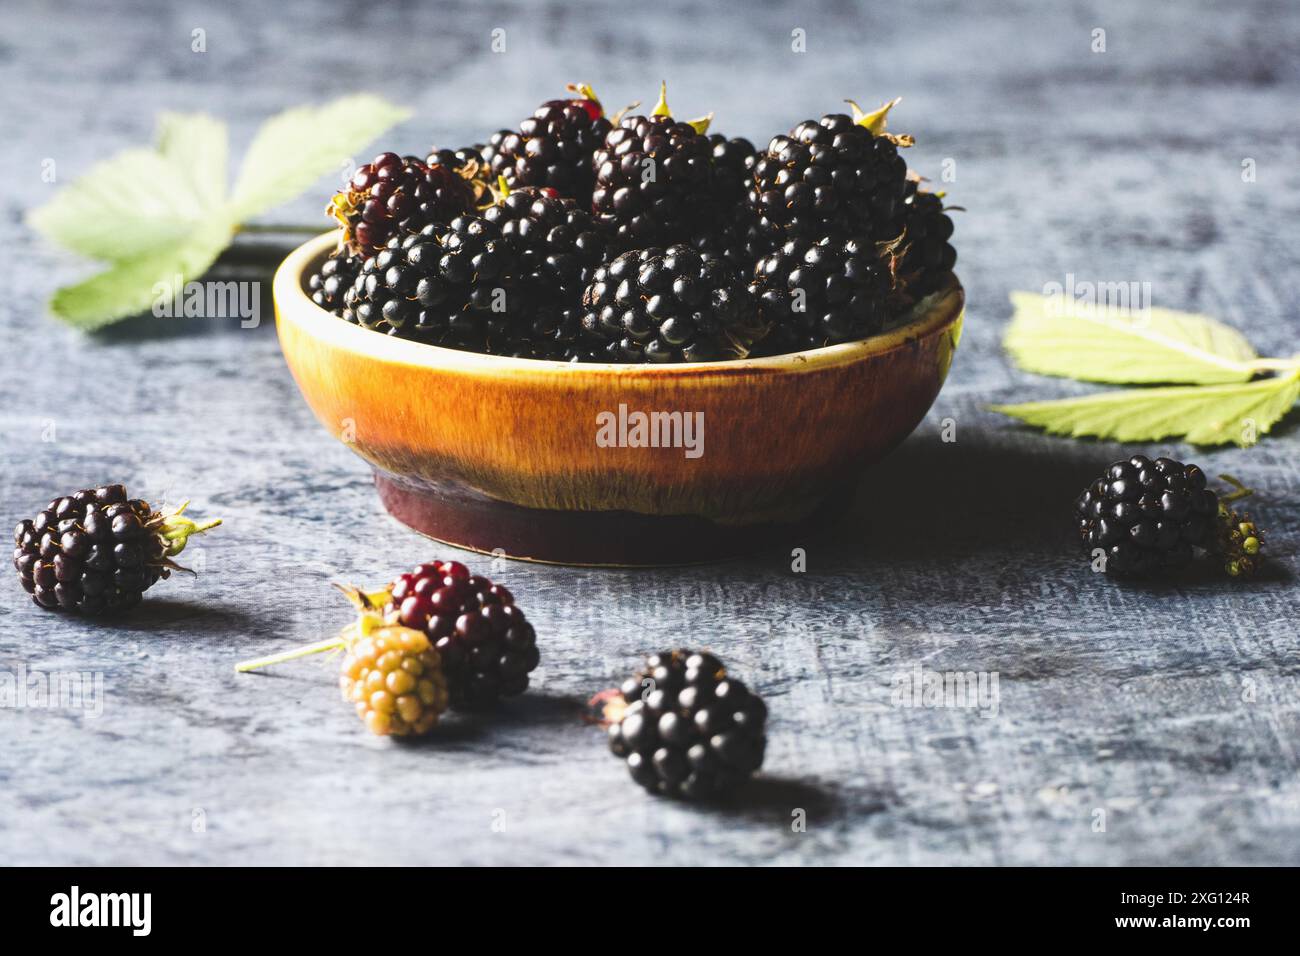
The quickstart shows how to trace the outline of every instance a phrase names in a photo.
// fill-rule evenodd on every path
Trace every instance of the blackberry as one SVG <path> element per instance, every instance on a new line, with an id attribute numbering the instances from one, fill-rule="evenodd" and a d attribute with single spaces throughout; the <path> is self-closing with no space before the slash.
<path id="1" fill-rule="evenodd" d="M 732 278 L 725 263 L 714 254 L 697 252 L 684 244 L 663 249 L 651 248 L 627 252 L 597 270 L 584 295 L 583 328 L 593 340 L 615 346 L 618 361 L 658 363 L 708 361 L 744 356 L 761 333 L 756 310 L 745 284 Z"/>
<path id="2" fill-rule="evenodd" d="M 1190 565 L 1197 553 L 1208 552 L 1218 557 L 1229 575 L 1250 574 L 1256 569 L 1262 536 L 1251 522 L 1228 507 L 1228 503 L 1250 493 L 1243 488 L 1222 498 L 1208 488 L 1203 469 L 1164 457 L 1153 460 L 1140 454 L 1114 463 L 1076 499 L 1076 530 L 1089 553 L 1102 552 L 1102 568 L 1108 575 L 1134 578 L 1181 570 Z"/>
<path id="3" fill-rule="evenodd" d="M 33 519 L 20 522 L 15 531 L 14 564 L 23 587 L 41 608 L 67 610 L 92 615 L 129 610 L 141 601 L 144 591 L 179 567 L 170 560 L 183 549 L 189 537 L 221 524 L 219 519 L 199 524 L 184 516 L 185 505 L 169 513 L 156 512 L 144 500 L 128 498 L 124 485 L 112 484 L 55 499 Z"/>
<path id="4" fill-rule="evenodd" d="M 526 188 L 509 192 L 482 213 L 485 220 L 498 228 L 515 253 L 512 287 L 505 300 L 505 314 L 509 326 L 505 333 L 506 343 L 490 342 L 492 352 L 543 358 L 568 358 L 581 337 L 582 296 L 606 254 L 606 239 L 590 214 L 573 200 L 553 194 L 553 190 Z"/>
<path id="5" fill-rule="evenodd" d="M 855 117 L 834 113 L 798 124 L 788 135 L 775 136 L 755 162 L 747 200 L 757 219 L 756 229 L 774 249 L 790 237 L 807 239 L 863 237 L 878 241 L 894 239 L 901 233 L 908 179 L 906 163 L 898 154 L 899 145 L 910 145 L 911 139 L 884 133 L 884 122 L 892 103 L 867 116 L 855 107 Z"/>
<path id="6" fill-rule="evenodd" d="M 534 629 L 514 602 L 511 591 L 481 576 L 472 575 L 466 566 L 458 562 L 438 561 L 417 566 L 412 572 L 399 576 L 392 586 L 384 612 L 389 619 L 425 633 L 441 657 L 443 669 L 447 676 L 452 706 L 463 709 L 489 705 L 501 697 L 520 695 L 529 685 L 529 675 L 540 662 Z"/>
<path id="7" fill-rule="evenodd" d="M 550 100 L 540 105 L 530 117 L 521 123 L 517 132 L 502 131 L 493 136 L 490 146 L 492 175 L 503 177 L 511 189 L 526 187 L 547 187 L 587 208 L 591 201 L 594 182 L 592 158 L 612 126 L 590 86 L 574 84 L 569 87 L 575 98 Z"/>
<path id="8" fill-rule="evenodd" d="M 652 793 L 690 799 L 706 799 L 727 793 L 762 766 L 766 742 L 765 729 L 767 710 L 761 698 L 729 675 L 719 660 L 711 654 L 681 649 L 650 655 L 643 670 L 623 683 L 620 695 L 605 712 L 616 720 L 608 728 L 609 747 L 614 754 L 624 760 L 634 781 Z"/>
<path id="9" fill-rule="evenodd" d="M 489 148 L 482 144 L 454 149 L 433 147 L 424 161 L 431 169 L 444 168 L 457 175 L 468 183 L 472 193 L 474 207 L 478 206 L 490 196 L 492 177 L 489 157 L 485 153 Z"/>
<path id="10" fill-rule="evenodd" d="M 676 122 L 669 113 L 662 88 L 660 102 L 651 116 L 632 115 L 623 118 L 592 157 L 596 183 L 591 205 L 598 221 L 605 224 L 620 250 L 688 241 L 713 195 L 713 146 L 703 133 L 708 121 Z"/>
<path id="11" fill-rule="evenodd" d="M 449 695 L 441 658 L 423 631 L 385 623 L 374 611 L 364 611 L 361 620 L 345 642 L 346 652 L 341 666 L 339 682 L 344 700 L 353 704 L 358 715 L 372 733 L 382 736 L 416 736 L 426 734 L 438 723 L 439 717 L 448 707 Z"/>
<path id="12" fill-rule="evenodd" d="M 353 255 L 345 248 L 341 248 L 326 259 L 320 268 L 308 278 L 308 287 L 312 300 L 321 307 L 337 315 L 342 315 L 344 307 L 344 297 L 348 289 L 354 282 L 362 266 L 362 261 Z"/>
<path id="13" fill-rule="evenodd" d="M 445 224 L 462 214 L 473 210 L 476 198 L 475 190 L 462 171 L 440 164 L 432 166 L 415 157 L 386 152 L 356 171 L 347 188 L 335 195 L 327 212 L 335 217 L 344 228 L 344 239 L 355 256 L 371 256 L 392 238 L 417 233 L 428 224 Z"/>
<path id="14" fill-rule="evenodd" d="M 412 236 L 393 237 L 381 251 L 365 261 L 351 289 L 345 293 L 343 317 L 367 328 L 432 344 L 483 351 L 490 336 L 505 330 L 504 299 L 517 263 L 512 245 L 502 238 L 500 227 L 476 215 L 463 215 L 444 226 L 429 224 Z"/>
<path id="15" fill-rule="evenodd" d="M 897 269 L 900 286 L 907 291 L 909 299 L 915 299 L 936 291 L 947 281 L 956 261 L 956 251 L 949 241 L 953 232 L 953 221 L 945 213 L 941 195 L 916 189 L 906 202 L 904 214 L 904 230 Z"/>
<path id="16" fill-rule="evenodd" d="M 887 264 L 878 258 L 874 244 L 869 238 L 825 239 L 815 242 L 796 237 L 757 262 L 752 290 L 757 298 L 760 315 L 769 331 L 761 346 L 763 354 L 781 354 L 861 339 L 882 331 L 888 318 L 893 281 Z"/>
<path id="17" fill-rule="evenodd" d="M 742 206 L 747 198 L 748 184 L 757 160 L 757 151 L 749 140 L 742 138 L 729 138 L 717 133 L 706 136 L 711 149 L 713 184 L 713 193 L 718 203 L 726 207 Z"/>

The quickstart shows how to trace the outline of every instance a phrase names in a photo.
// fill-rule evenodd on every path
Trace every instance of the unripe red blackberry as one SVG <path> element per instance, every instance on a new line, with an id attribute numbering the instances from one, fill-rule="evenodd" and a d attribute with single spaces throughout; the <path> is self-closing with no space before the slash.
<path id="1" fill-rule="evenodd" d="M 448 683 L 452 706 L 463 709 L 488 705 L 500 698 L 519 695 L 529 686 L 529 674 L 538 666 L 539 656 L 534 629 L 514 602 L 512 592 L 482 576 L 472 575 L 467 567 L 459 562 L 436 561 L 419 566 L 394 581 L 385 611 L 387 618 L 426 633 L 440 655 Z"/>
<path id="2" fill-rule="evenodd" d="M 1206 474 L 1196 465 L 1187 465 L 1169 458 L 1150 459 L 1140 454 L 1114 463 L 1076 499 L 1076 524 L 1082 543 L 1109 576 L 1138 578 L 1186 569 L 1198 554 L 1208 553 L 1221 563 L 1229 576 L 1248 575 L 1257 570 L 1263 535 L 1251 522 L 1228 507 L 1228 503 L 1251 492 L 1238 486 L 1237 491 L 1222 498 L 1206 486 Z"/>
<path id="3" fill-rule="evenodd" d="M 55 499 L 33 519 L 20 522 L 15 531 L 14 563 L 20 582 L 38 606 L 51 610 L 59 609 L 94 615 L 125 611 L 139 603 L 145 590 L 180 567 L 170 559 L 180 553 L 191 535 L 201 533 L 221 523 L 218 519 L 199 524 L 183 515 L 186 505 L 168 513 L 156 512 L 143 500 L 129 498 L 123 485 L 111 484 Z"/>
<path id="4" fill-rule="evenodd" d="M 650 655 L 644 668 L 621 685 L 621 696 L 605 706 L 610 752 L 624 760 L 633 779 L 651 793 L 690 799 L 706 799 L 726 794 L 761 767 L 765 753 L 767 708 L 761 698 L 728 673 L 719 660 L 711 654 L 681 649 Z"/>
<path id="5" fill-rule="evenodd" d="M 447 224 L 460 215 L 473 211 L 476 201 L 476 190 L 463 170 L 440 164 L 432 166 L 415 157 L 386 152 L 357 170 L 346 188 L 335 195 L 327 211 L 344 227 L 344 239 L 353 254 L 364 257 L 373 255 L 395 236 L 400 237 L 416 233 L 429 224 Z"/>
<path id="6" fill-rule="evenodd" d="M 503 131 L 493 136 L 490 145 L 492 176 L 502 176 L 511 190 L 527 187 L 551 188 L 561 196 L 575 200 L 584 210 L 590 205 L 594 180 L 591 157 L 602 144 L 611 125 L 590 86 L 575 84 L 568 88 L 576 94 L 575 98 L 551 100 L 541 104 L 533 114 L 521 123 L 517 132 Z"/>

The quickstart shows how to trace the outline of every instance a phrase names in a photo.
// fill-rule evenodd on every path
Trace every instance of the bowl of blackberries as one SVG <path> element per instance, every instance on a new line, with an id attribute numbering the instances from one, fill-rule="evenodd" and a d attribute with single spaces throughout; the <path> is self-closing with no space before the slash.
<path id="1" fill-rule="evenodd" d="M 277 325 L 287 363 L 317 419 L 372 465 L 382 502 L 395 518 L 436 539 L 488 553 L 563 564 L 682 564 L 746 552 L 843 511 L 863 470 L 911 434 L 938 395 L 959 340 L 964 306 L 943 194 L 927 190 L 901 154 L 913 139 L 886 130 L 893 101 L 868 114 L 857 107 L 801 122 L 761 147 L 711 130 L 711 119 L 674 120 L 662 89 L 655 108 L 608 114 L 589 86 L 576 85 L 520 123 L 468 148 L 431 150 L 423 158 L 386 151 L 358 169 L 327 206 L 336 228 L 293 251 L 275 277 Z"/>

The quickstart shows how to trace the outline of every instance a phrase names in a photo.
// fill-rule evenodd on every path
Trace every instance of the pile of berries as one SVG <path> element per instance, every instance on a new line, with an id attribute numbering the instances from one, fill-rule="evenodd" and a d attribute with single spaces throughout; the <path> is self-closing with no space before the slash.
<path id="1" fill-rule="evenodd" d="M 672 118 L 664 88 L 650 113 L 609 116 L 589 85 L 570 85 L 570 97 L 545 101 L 514 130 L 499 130 L 483 145 L 431 150 L 424 160 L 387 151 L 359 169 L 328 209 L 343 228 L 341 245 L 308 280 L 308 292 L 320 307 L 368 329 L 429 344 L 507 356 L 578 362 L 696 362 L 785 353 L 861 339 L 907 320 L 919 299 L 950 285 L 956 256 L 941 195 L 923 190 L 899 153 L 912 139 L 885 132 L 890 103 L 874 113 L 834 113 L 801 122 L 759 149 L 746 139 L 707 133 L 711 117 L 685 122 Z M 661 278 L 662 289 L 619 275 L 630 266 Z"/>

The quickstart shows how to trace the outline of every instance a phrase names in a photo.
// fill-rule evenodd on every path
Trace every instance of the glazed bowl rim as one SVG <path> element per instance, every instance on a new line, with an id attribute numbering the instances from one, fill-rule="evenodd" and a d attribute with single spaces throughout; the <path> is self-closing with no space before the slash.
<path id="1" fill-rule="evenodd" d="M 487 373 L 522 372 L 577 374 L 638 378 L 697 376 L 706 377 L 720 373 L 734 374 L 743 371 L 759 373 L 797 372 L 851 364 L 890 351 L 953 325 L 964 313 L 964 291 L 957 277 L 940 293 L 956 293 L 956 308 L 939 308 L 939 298 L 919 316 L 898 327 L 863 340 L 773 356 L 706 362 L 662 364 L 578 363 L 494 355 L 449 348 L 381 334 L 344 321 L 313 302 L 305 288 L 306 273 L 339 239 L 339 230 L 332 230 L 304 242 L 287 255 L 274 273 L 272 291 L 278 321 L 290 320 L 313 338 L 328 340 L 332 345 L 375 358 L 411 366 Z"/>

